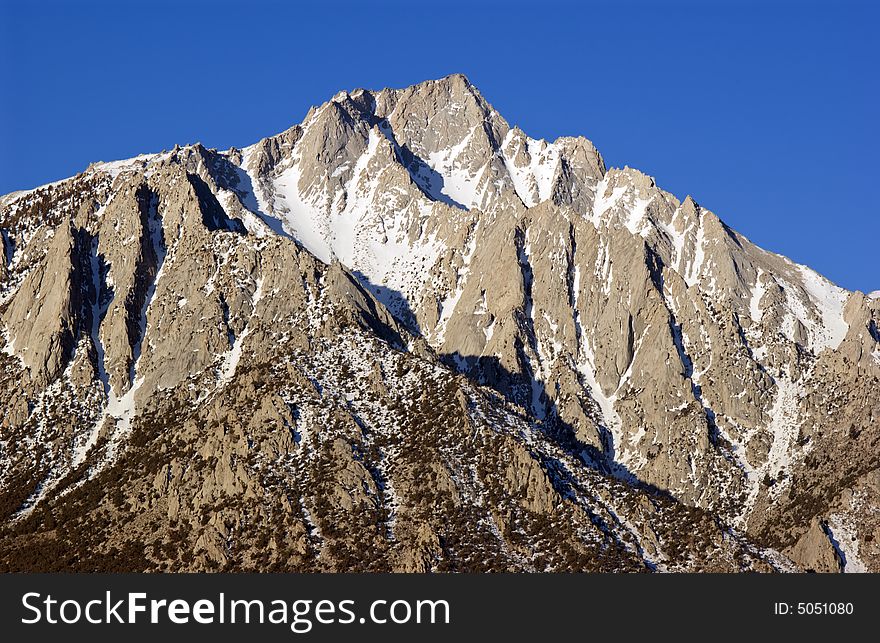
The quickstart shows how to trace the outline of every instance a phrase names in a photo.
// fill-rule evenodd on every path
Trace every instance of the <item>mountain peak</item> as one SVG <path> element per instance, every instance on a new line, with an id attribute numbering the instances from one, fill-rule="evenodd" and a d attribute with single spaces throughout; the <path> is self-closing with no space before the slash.
<path id="1" fill-rule="evenodd" d="M 428 83 L 443 83 L 448 84 L 451 86 L 460 86 L 468 88 L 473 88 L 473 85 L 465 74 L 460 72 L 454 72 L 434 80 L 424 81 L 415 85 L 418 85 Z"/>
<path id="2" fill-rule="evenodd" d="M 418 90 L 424 90 L 436 88 L 440 88 L 450 93 L 465 91 L 472 91 L 477 92 L 477 88 L 473 85 L 465 74 L 461 73 L 451 73 L 441 77 L 417 82 L 400 89 L 396 91 L 403 91 L 411 89 Z"/>
<path id="3" fill-rule="evenodd" d="M 863 501 L 880 508 L 873 481 L 879 464 L 876 383 L 880 375 L 880 299 L 850 295 L 809 269 L 754 246 L 688 197 L 682 203 L 634 168 L 608 170 L 586 138 L 535 139 L 508 124 L 461 74 L 402 88 L 340 92 L 290 129 L 243 149 L 218 152 L 197 144 L 121 162 L 96 164 L 78 177 L 0 199 L 0 397 L 7 400 L 0 441 L 0 570 L 20 565 L 22 545 L 39 561 L 47 548 L 94 570 L 119 551 L 149 551 L 189 570 L 270 565 L 275 569 L 475 569 L 825 569 L 835 561 L 834 542 L 848 549 L 845 566 L 878 565 L 878 543 L 849 537 L 877 529 Z M 133 567 L 167 569 L 167 560 L 137 559 Z M 77 531 L 51 528 L 58 516 L 72 516 Z M 92 534 L 109 534 L 114 548 L 102 550 Z"/>

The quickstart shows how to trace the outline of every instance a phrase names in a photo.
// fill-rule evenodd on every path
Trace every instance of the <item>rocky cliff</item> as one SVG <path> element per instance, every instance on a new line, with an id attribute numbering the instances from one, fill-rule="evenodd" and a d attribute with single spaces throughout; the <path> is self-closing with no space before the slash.
<path id="1" fill-rule="evenodd" d="M 880 298 L 839 288 L 805 266 L 758 248 L 689 197 L 680 201 L 636 169 L 610 169 L 586 138 L 536 141 L 508 123 L 462 75 L 396 90 L 342 92 L 290 129 L 242 150 L 212 151 L 197 145 L 92 167 L 69 180 L 0 198 L 3 260 L 0 270 L 0 386 L 6 401 L 0 434 L 0 566 L 6 569 L 501 570 L 880 570 L 880 424 Z"/>

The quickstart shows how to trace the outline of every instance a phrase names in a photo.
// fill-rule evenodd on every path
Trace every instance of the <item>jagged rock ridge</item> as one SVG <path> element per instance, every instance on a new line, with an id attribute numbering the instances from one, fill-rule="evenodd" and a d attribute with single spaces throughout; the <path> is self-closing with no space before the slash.
<path id="1" fill-rule="evenodd" d="M 829 569 L 878 569 L 877 440 L 880 299 L 840 289 L 804 266 L 759 249 L 689 197 L 681 202 L 634 169 L 608 170 L 596 148 L 583 137 L 538 142 L 507 123 L 463 76 L 457 75 L 399 90 L 341 92 L 289 130 L 244 149 L 220 152 L 197 145 L 114 163 L 98 163 L 70 180 L 1 198 L 3 383 L 8 402 L 1 435 L 5 528 L 0 554 L 7 568 L 45 566 L 55 550 L 60 567 L 148 569 Z"/>

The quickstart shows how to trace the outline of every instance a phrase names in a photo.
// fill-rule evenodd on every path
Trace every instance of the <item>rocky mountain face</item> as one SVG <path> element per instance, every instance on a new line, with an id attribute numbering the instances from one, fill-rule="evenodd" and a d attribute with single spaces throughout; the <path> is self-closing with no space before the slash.
<path id="1" fill-rule="evenodd" d="M 112 163 L 96 163 L 74 178 L 0 198 L 0 392 L 0 568 L 7 570 L 322 570 L 880 571 L 880 297 L 841 289 L 808 268 L 755 246 L 689 197 L 681 202 L 636 169 L 608 169 L 587 139 L 534 140 L 506 122 L 462 75 L 399 90 L 343 92 L 307 114 L 303 123 L 242 150 L 213 151 L 197 145 Z"/>

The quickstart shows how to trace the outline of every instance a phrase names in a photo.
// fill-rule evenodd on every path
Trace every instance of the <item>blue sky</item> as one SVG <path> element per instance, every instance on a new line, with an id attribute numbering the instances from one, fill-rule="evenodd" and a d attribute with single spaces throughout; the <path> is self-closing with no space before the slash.
<path id="1" fill-rule="evenodd" d="M 682 198 L 688 193 L 756 243 L 814 267 L 842 286 L 868 291 L 880 288 L 880 209 L 877 198 L 880 145 L 878 59 L 875 34 L 880 12 L 871 2 L 551 2 L 331 2 L 310 4 L 289 2 L 0 2 L 0 193 L 31 187 L 80 172 L 94 160 L 110 160 L 198 141 L 210 147 L 244 146 L 300 121 L 310 106 L 325 101 L 341 88 L 399 86 L 462 71 L 509 121 L 536 137 L 583 134 L 597 145 L 609 166 L 633 166 L 655 177 L 659 185 Z"/>

